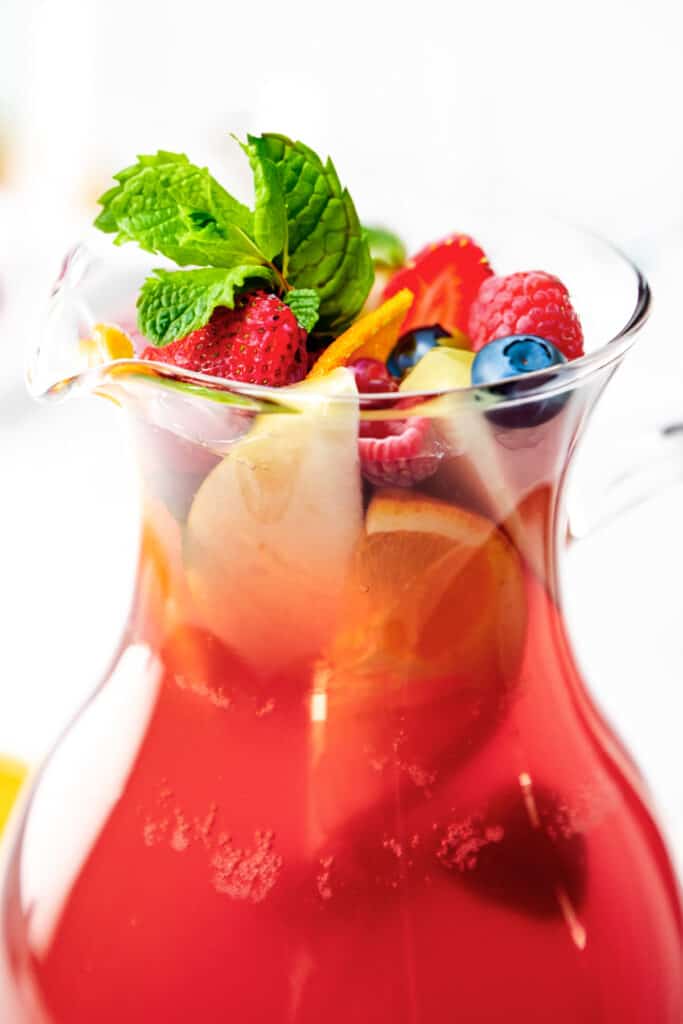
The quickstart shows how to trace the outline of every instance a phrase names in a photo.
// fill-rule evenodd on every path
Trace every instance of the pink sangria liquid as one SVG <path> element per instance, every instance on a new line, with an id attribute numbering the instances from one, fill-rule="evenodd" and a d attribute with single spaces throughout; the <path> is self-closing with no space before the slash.
<path id="1" fill-rule="evenodd" d="M 136 602 L 118 667 L 62 745 L 75 751 L 52 790 L 62 805 L 36 803 L 30 813 L 22 864 L 16 856 L 5 893 L 4 940 L 10 988 L 20 1009 L 5 1012 L 2 1024 L 218 1024 L 227 1021 L 276 1024 L 435 1024 L 442 1021 L 577 1024 L 676 1024 L 682 1019 L 681 913 L 675 878 L 644 799 L 637 771 L 588 698 L 567 645 L 561 612 L 553 598 L 556 480 L 533 446 L 516 451 L 537 481 L 501 520 L 454 458 L 425 487 L 399 492 L 365 489 L 364 510 L 341 577 L 318 551 L 316 592 L 307 564 L 282 576 L 279 590 L 244 576 L 241 591 L 223 574 L 216 542 L 229 543 L 232 509 L 208 489 L 206 522 L 199 524 L 200 498 L 177 523 L 156 494 L 148 503 Z M 42 813 L 56 823 L 40 871 L 27 867 Z M 313 655 L 303 641 L 324 617 L 335 625 Z M 248 503 L 256 533 L 268 527 L 258 509 Z M 265 623 L 260 635 L 254 602 L 260 592 Z"/>

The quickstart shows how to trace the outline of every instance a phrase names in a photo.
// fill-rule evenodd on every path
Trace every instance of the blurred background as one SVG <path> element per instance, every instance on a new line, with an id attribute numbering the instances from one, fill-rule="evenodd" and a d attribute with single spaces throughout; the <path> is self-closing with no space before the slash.
<path id="1" fill-rule="evenodd" d="M 683 254 L 683 135 L 680 114 L 683 80 L 678 12 L 671 0 L 578 0 L 566 8 L 539 0 L 398 4 L 249 3 L 163 0 L 2 0 L 0 10 L 0 399 L 0 749 L 36 764 L 107 665 L 127 608 L 136 548 L 135 476 L 122 422 L 110 404 L 93 400 L 48 408 L 29 401 L 22 370 L 32 321 L 66 250 L 86 229 L 112 172 L 158 147 L 186 152 L 248 197 L 248 168 L 228 134 L 278 130 L 302 139 L 322 153 L 331 152 L 366 221 L 399 221 L 422 240 L 457 228 L 460 212 L 532 207 L 590 227 L 613 239 L 645 268 L 657 300 L 650 325 L 605 399 L 578 460 L 570 500 L 589 527 L 607 481 L 626 477 L 634 459 L 657 498 L 639 504 L 634 483 L 627 513 L 573 545 L 566 565 L 565 598 L 577 651 L 592 688 L 631 746 L 650 781 L 680 862 L 683 866 L 683 783 L 678 726 L 683 710 L 683 634 L 680 629 L 683 487 L 675 484 L 676 459 L 659 448 L 662 430 L 683 420 L 683 332 L 679 307 Z"/>

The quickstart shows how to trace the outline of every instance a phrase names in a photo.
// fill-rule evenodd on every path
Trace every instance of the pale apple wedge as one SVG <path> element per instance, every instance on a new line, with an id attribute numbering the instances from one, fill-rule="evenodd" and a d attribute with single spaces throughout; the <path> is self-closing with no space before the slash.
<path id="1" fill-rule="evenodd" d="M 186 528 L 184 552 L 188 581 L 202 624 L 233 649 L 257 672 L 268 675 L 290 663 L 313 660 L 330 637 L 351 555 L 362 529 L 362 499 L 357 447 L 359 411 L 354 379 L 349 370 L 339 369 L 319 380 L 289 388 L 282 395 L 291 411 L 262 414 L 200 486 L 191 507 Z"/>

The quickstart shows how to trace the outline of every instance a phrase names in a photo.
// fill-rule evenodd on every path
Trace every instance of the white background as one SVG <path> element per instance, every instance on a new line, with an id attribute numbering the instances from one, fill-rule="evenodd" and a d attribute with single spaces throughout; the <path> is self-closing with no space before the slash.
<path id="1" fill-rule="evenodd" d="M 184 150 L 247 194 L 247 170 L 227 132 L 283 130 L 332 155 L 364 218 L 412 225 L 416 238 L 456 229 L 459 210 L 532 205 L 598 229 L 624 246 L 650 272 L 659 302 L 648 333 L 614 384 L 580 458 L 575 501 L 585 505 L 600 482 L 636 451 L 646 464 L 653 457 L 637 438 L 658 423 L 683 417 L 683 375 L 680 282 L 683 269 L 683 66 L 676 4 L 669 0 L 579 0 L 571 4 L 515 0 L 361 4 L 116 0 L 5 0 L 0 6 L 0 665 L 0 748 L 37 760 L 105 665 L 127 605 L 135 547 L 134 478 L 119 419 L 105 403 L 41 409 L 25 398 L 21 376 L 28 318 L 67 245 L 80 234 L 111 171 L 158 147 Z M 683 491 L 680 487 L 577 546 L 568 563 L 566 597 L 579 654 L 596 693 L 641 759 L 683 860 L 683 788 L 678 724 L 682 715 L 683 636 L 680 628 Z"/>

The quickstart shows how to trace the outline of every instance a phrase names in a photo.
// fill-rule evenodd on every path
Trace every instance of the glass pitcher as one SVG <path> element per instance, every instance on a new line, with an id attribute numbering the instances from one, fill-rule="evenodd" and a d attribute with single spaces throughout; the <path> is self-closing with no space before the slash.
<path id="1" fill-rule="evenodd" d="M 1 888 L 0 1017 L 4 1024 L 115 1024 L 246 1021 L 273 1024 L 431 1024 L 445 1020 L 607 1024 L 680 1024 L 683 1012 L 682 918 L 678 887 L 637 767 L 592 702 L 571 655 L 558 592 L 558 565 L 567 535 L 563 483 L 588 414 L 647 316 L 649 291 L 637 269 L 607 245 L 569 230 L 483 239 L 497 266 L 546 265 L 570 286 L 593 351 L 576 362 L 491 387 L 359 399 L 348 370 L 339 369 L 322 383 L 279 390 L 233 384 L 136 359 L 86 367 L 77 345 L 96 320 L 129 323 L 136 288 L 146 269 L 118 253 L 103 260 L 81 247 L 66 260 L 31 373 L 33 391 L 54 398 L 96 392 L 123 406 L 140 460 L 143 500 L 139 569 L 128 623 L 109 673 L 43 765 L 14 834 Z M 407 422 L 434 437 L 429 464 L 410 464 L 392 487 L 362 477 L 357 438 L 387 435 Z"/>

